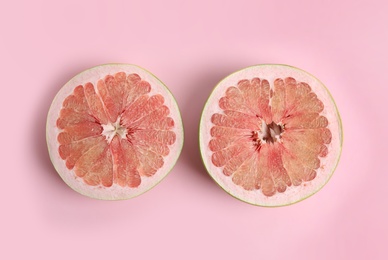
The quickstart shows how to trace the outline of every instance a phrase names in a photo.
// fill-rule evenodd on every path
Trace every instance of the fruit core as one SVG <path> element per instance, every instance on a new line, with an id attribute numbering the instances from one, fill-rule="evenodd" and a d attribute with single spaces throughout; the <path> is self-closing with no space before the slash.
<path id="1" fill-rule="evenodd" d="M 258 133 L 257 131 L 254 132 L 260 140 L 256 140 L 265 143 L 274 143 L 280 140 L 282 134 L 284 130 L 284 125 L 280 124 L 276 124 L 275 122 L 271 122 L 270 124 L 266 124 L 263 120 L 261 129 Z"/>
<path id="2" fill-rule="evenodd" d="M 106 139 L 109 144 L 116 135 L 117 135 L 122 138 L 127 138 L 129 139 L 127 135 L 128 135 L 130 131 L 124 126 L 120 124 L 120 117 L 118 117 L 115 123 L 110 122 L 107 124 L 102 124 L 103 129 L 102 134 Z"/>

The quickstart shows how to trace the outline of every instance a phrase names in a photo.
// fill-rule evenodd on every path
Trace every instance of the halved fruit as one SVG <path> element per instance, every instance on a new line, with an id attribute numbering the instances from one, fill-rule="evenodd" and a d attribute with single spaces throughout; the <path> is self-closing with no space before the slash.
<path id="1" fill-rule="evenodd" d="M 165 177 L 175 164 L 180 154 L 183 143 L 183 126 L 178 106 L 174 98 L 165 85 L 149 72 L 135 65 L 123 64 L 106 64 L 89 69 L 77 75 L 62 87 L 53 101 L 48 114 L 46 131 L 48 147 L 51 160 L 58 173 L 67 184 L 76 191 L 82 194 L 93 198 L 111 200 L 126 199 L 139 195 L 153 187 Z"/>
<path id="2" fill-rule="evenodd" d="M 204 108 L 200 123 L 200 150 L 206 169 L 214 180 L 228 193 L 241 200 L 255 205 L 268 206 L 280 206 L 295 203 L 315 193 L 325 185 L 334 172 L 340 157 L 342 142 L 342 129 L 340 117 L 333 99 L 327 89 L 317 78 L 302 70 L 287 65 L 257 65 L 240 70 L 223 79 L 212 92 Z"/>

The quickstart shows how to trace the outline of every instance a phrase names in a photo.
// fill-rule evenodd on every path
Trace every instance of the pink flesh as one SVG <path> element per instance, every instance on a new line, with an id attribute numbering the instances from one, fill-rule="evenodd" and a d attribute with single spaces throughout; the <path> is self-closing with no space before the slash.
<path id="1" fill-rule="evenodd" d="M 110 187 L 115 183 L 124 187 L 138 187 L 141 183 L 141 176 L 152 176 L 164 165 L 164 157 L 170 153 L 169 146 L 175 143 L 176 137 L 173 131 L 175 121 L 169 116 L 170 112 L 168 107 L 164 105 L 164 97 L 159 95 L 148 96 L 151 89 L 150 83 L 142 80 L 137 74 L 126 75 L 123 71 L 113 75 L 109 75 L 97 82 L 97 93 L 92 83 L 87 83 L 83 86 L 77 86 L 72 93 L 65 99 L 56 125 L 62 131 L 58 134 L 59 154 L 62 159 L 66 161 L 66 167 L 74 170 L 76 176 L 83 179 L 86 184 L 94 186 L 99 185 Z M 127 128 L 127 135 L 123 138 L 116 134 L 110 142 L 103 136 L 103 125 L 116 122 L 120 117 L 120 125 Z"/>
<path id="2" fill-rule="evenodd" d="M 117 136 L 115 136 L 112 141 L 111 146 L 113 156 L 115 165 L 116 165 L 116 169 L 114 178 L 119 185 L 122 186 L 136 187 L 140 185 L 141 181 L 139 173 L 137 169 L 139 166 L 139 161 L 136 155 L 136 151 L 134 150 L 132 145 L 129 143 L 127 139 L 122 139 Z"/>
<path id="3" fill-rule="evenodd" d="M 98 92 L 105 106 L 108 117 L 110 122 L 116 122 L 118 116 L 120 112 L 120 103 L 117 103 L 117 99 L 122 96 L 122 91 L 119 90 L 119 87 L 115 80 L 112 76 L 108 75 L 105 79 L 105 81 L 103 80 L 99 80 L 97 84 L 97 86 Z M 109 87 L 110 91 L 107 91 Z M 111 90 L 114 89 L 113 91 Z"/>
<path id="4" fill-rule="evenodd" d="M 209 149 L 213 152 L 212 163 L 218 167 L 223 167 L 223 173 L 232 178 L 233 182 L 247 190 L 261 189 L 264 195 L 272 196 L 278 192 L 283 192 L 291 185 L 297 186 L 304 182 L 313 180 L 316 176 L 316 170 L 321 167 L 320 158 L 327 156 L 328 150 L 326 145 L 331 142 L 331 131 L 327 128 L 328 124 L 327 118 L 319 114 L 324 110 L 324 105 L 311 90 L 307 83 L 299 82 L 292 78 L 278 79 L 274 80 L 274 87 L 271 91 L 267 80 L 255 78 L 251 80 L 239 80 L 237 87 L 229 87 L 226 91 L 225 96 L 220 99 L 219 104 L 224 113 L 214 113 L 210 119 L 214 125 L 211 130 L 212 139 L 209 143 Z M 267 125 L 273 123 L 284 126 L 280 141 L 270 142 L 261 142 L 255 133 L 260 132 L 263 120 Z"/>

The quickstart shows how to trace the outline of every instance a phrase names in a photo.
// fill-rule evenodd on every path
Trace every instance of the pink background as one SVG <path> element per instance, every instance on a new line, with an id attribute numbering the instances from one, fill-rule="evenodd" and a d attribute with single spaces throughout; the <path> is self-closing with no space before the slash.
<path id="1" fill-rule="evenodd" d="M 386 110 L 388 90 L 386 85 L 388 36 L 387 1 L 221 1 L 79 1 L 36 1 L 3 1 L 0 5 L 0 23 L 1 105 L 2 167 L 0 229 L 0 259 L 129 259 L 388 259 L 388 212 L 387 131 Z M 221 78 L 238 69 L 258 63 L 285 63 L 305 69 L 319 78 L 328 86 L 336 101 L 343 119 L 345 139 L 341 161 L 331 181 L 317 195 L 292 206 L 272 209 L 255 207 L 236 200 L 220 189 L 205 172 L 198 151 L 198 123 L 203 105 L 212 88 Z M 98 201 L 78 195 L 65 185 L 54 170 L 48 157 L 45 139 L 45 119 L 52 99 L 63 84 L 77 73 L 92 66 L 110 62 L 122 62 L 138 64 L 150 70 L 169 86 L 180 106 L 185 126 L 185 145 L 179 161 L 168 177 L 154 189 L 133 200 L 115 202 Z"/>

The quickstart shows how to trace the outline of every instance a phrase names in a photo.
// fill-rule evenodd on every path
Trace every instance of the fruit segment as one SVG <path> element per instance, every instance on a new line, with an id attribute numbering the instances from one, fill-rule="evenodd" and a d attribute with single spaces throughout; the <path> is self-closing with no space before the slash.
<path id="1" fill-rule="evenodd" d="M 109 75 L 105 77 L 105 80 L 100 80 L 98 81 L 97 86 L 98 92 L 104 105 L 110 122 L 116 122 L 116 121 L 121 109 L 121 105 L 119 101 L 119 99 L 122 95 L 122 90 L 120 90 L 118 85 L 115 80 L 113 76 Z"/>
<path id="2" fill-rule="evenodd" d="M 220 108 L 224 110 L 236 111 L 250 116 L 263 118 L 267 122 L 271 122 L 271 114 L 269 105 L 270 93 L 270 87 L 268 81 L 264 80 L 263 81 L 258 78 L 255 78 L 250 81 L 248 80 L 243 80 L 239 81 L 237 87 L 229 87 L 226 92 L 226 95 L 220 99 L 219 104 Z"/>
<path id="3" fill-rule="evenodd" d="M 136 155 L 136 153 L 132 146 L 126 139 L 122 139 L 116 136 L 112 140 L 111 145 L 111 149 L 113 156 L 114 166 L 115 164 L 114 178 L 119 185 L 122 186 L 136 187 L 140 185 L 141 179 L 139 173 L 137 169 L 139 166 L 139 161 Z"/>
<path id="4" fill-rule="evenodd" d="M 123 109 L 128 108 L 126 107 L 130 105 L 142 95 L 149 93 L 151 91 L 151 87 L 149 83 L 145 81 L 141 80 L 141 78 L 136 74 L 130 74 L 129 76 L 128 74 L 126 81 L 121 83 L 123 84 L 125 89 L 123 97 Z"/>
<path id="5" fill-rule="evenodd" d="M 170 146 L 176 142 L 176 135 L 173 130 L 175 123 L 170 114 L 170 110 L 164 103 L 164 98 L 161 94 L 149 95 L 152 86 L 147 82 L 141 79 L 139 75 L 120 72 L 113 75 L 108 75 L 97 81 L 95 86 L 90 82 L 76 87 L 71 95 L 65 98 L 56 123 L 60 132 L 56 138 L 60 145 L 58 149 L 60 157 L 66 161 L 66 167 L 74 170 L 75 175 L 83 180 L 87 185 L 110 187 L 114 184 L 124 187 L 136 188 L 141 184 L 142 178 L 154 175 L 164 164 L 164 157 L 170 153 Z"/>
<path id="6" fill-rule="evenodd" d="M 108 117 L 106 113 L 106 111 L 101 100 L 99 96 L 95 91 L 93 84 L 89 82 L 85 84 L 85 89 L 84 87 L 85 95 L 86 99 L 89 106 L 89 111 L 90 115 L 94 117 L 97 121 L 98 122 L 102 124 L 108 124 Z"/>
<path id="7" fill-rule="evenodd" d="M 328 126 L 328 120 L 322 113 L 324 109 L 324 105 L 307 83 L 297 81 L 291 77 L 275 79 L 272 83 L 265 79 L 254 78 L 250 80 L 246 79 L 238 81 L 237 86 L 230 86 L 219 100 L 219 106 L 223 112 L 214 113 L 211 117 L 212 127 L 210 131 L 211 139 L 207 145 L 212 154 L 211 160 L 214 166 L 221 167 L 224 175 L 230 176 L 233 182 L 246 190 L 255 190 L 260 189 L 264 195 L 269 197 L 284 192 L 291 186 L 297 186 L 314 179 L 321 164 L 320 158 L 326 157 L 328 153 L 327 145 L 331 143 L 332 136 Z"/>
<path id="8" fill-rule="evenodd" d="M 62 144 L 68 144 L 77 141 L 81 140 L 88 137 L 100 135 L 102 132 L 103 128 L 99 123 L 87 121 L 83 121 L 72 126 L 71 124 L 70 124 L 65 127 L 64 128 L 63 132 L 59 133 L 58 138 L 57 138 L 59 143 Z"/>
<path id="9" fill-rule="evenodd" d="M 135 125 L 137 121 L 138 121 L 147 117 L 151 117 L 151 120 L 155 120 L 154 119 L 155 114 L 151 114 L 155 111 L 163 109 L 162 106 L 164 102 L 164 98 L 160 95 L 155 95 L 150 97 L 147 95 L 143 95 L 126 108 L 122 114 L 121 121 L 123 125 L 129 127 Z"/>
<path id="10" fill-rule="evenodd" d="M 107 143 L 103 141 L 101 141 L 96 144 L 90 149 L 81 155 L 81 156 L 76 162 L 74 168 L 75 168 L 75 172 L 78 177 L 82 177 L 85 182 L 89 185 L 93 186 L 102 185 L 106 187 L 112 186 L 113 182 L 113 166 L 111 153 Z"/>

